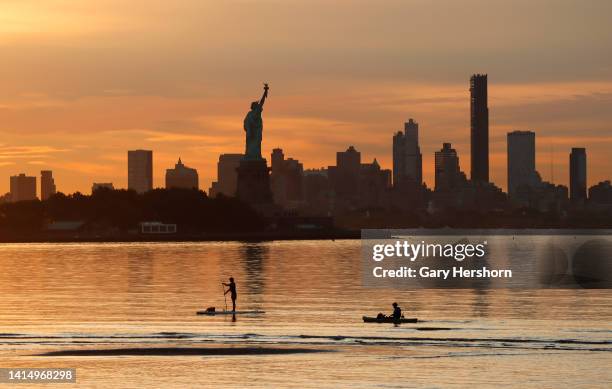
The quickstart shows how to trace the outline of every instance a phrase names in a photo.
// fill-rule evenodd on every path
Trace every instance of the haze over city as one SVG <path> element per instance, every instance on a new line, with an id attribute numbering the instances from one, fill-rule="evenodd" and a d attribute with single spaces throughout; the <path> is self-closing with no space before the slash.
<path id="1" fill-rule="evenodd" d="M 265 81 L 273 86 L 264 114 L 265 129 L 263 153 L 268 160 L 272 149 L 281 146 L 287 155 L 298 159 L 308 168 L 334 165 L 336 152 L 354 145 L 367 163 L 376 158 L 384 168 L 391 168 L 391 138 L 410 117 L 419 122 L 424 181 L 433 188 L 433 156 L 444 142 L 451 142 L 459 154 L 462 171 L 470 172 L 469 76 L 474 73 L 489 73 L 490 179 L 506 189 L 506 132 L 531 129 L 537 133 L 537 168 L 545 179 L 568 185 L 568 157 L 571 147 L 586 147 L 588 155 L 588 186 L 609 178 L 612 112 L 612 53 L 609 22 L 612 6 L 608 1 L 591 1 L 588 7 L 577 1 L 514 1 L 510 3 L 484 1 L 394 2 L 351 2 L 247 1 L 217 3 L 185 0 L 176 5 L 160 1 L 46 2 L 4 1 L 0 27 L 3 62 L 0 74 L 0 178 L 0 194 L 8 191 L 8 176 L 23 172 L 35 176 L 43 169 L 52 169 L 59 190 L 89 192 L 92 182 L 112 182 L 119 188 L 127 186 L 127 149 L 154 149 L 154 187 L 164 187 L 164 174 L 179 158 L 200 172 L 200 188 L 207 189 L 215 178 L 218 154 L 244 152 L 242 120 Z"/>

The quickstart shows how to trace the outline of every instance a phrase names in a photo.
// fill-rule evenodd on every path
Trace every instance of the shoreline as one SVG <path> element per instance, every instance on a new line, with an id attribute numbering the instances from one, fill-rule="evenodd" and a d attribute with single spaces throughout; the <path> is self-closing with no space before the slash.
<path id="1" fill-rule="evenodd" d="M 282 241 L 298 240 L 302 241 L 317 240 L 362 240 L 362 230 L 339 230 L 309 231 L 288 231 L 284 232 L 270 231 L 235 233 L 169 234 L 155 234 L 127 233 L 112 235 L 101 235 L 85 233 L 45 233 L 24 237 L 14 237 L 0 236 L 0 244 L 21 243 L 124 243 L 167 242 L 197 242 L 228 241 L 251 242 Z M 426 233 L 435 235 L 458 234 L 517 235 L 533 234 L 535 232 L 542 235 L 612 235 L 612 229 L 608 228 L 460 228 L 409 228 L 400 230 L 413 232 L 419 234 Z M 396 229 L 382 229 L 391 231 Z M 384 238 L 384 235 L 377 238 Z"/>
<path id="2" fill-rule="evenodd" d="M 229 241 L 257 242 L 266 241 L 305 240 L 340 240 L 351 239 L 356 240 L 361 239 L 361 230 L 353 231 L 313 232 L 290 232 L 284 233 L 272 232 L 240 233 L 227 233 L 164 235 L 125 234 L 113 236 L 99 236 L 83 234 L 71 235 L 50 235 L 50 234 L 20 238 L 12 238 L 0 237 L 0 243 L 120 243 L 153 242 L 196 242 Z"/>

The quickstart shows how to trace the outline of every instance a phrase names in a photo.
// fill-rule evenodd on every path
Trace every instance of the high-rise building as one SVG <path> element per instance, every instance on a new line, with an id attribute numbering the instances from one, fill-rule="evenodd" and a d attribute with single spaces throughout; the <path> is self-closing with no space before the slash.
<path id="1" fill-rule="evenodd" d="M 130 150 L 128 153 L 128 189 L 134 190 L 139 193 L 144 193 L 153 189 L 153 152 L 149 150 Z"/>
<path id="2" fill-rule="evenodd" d="M 422 155 L 420 151 L 418 136 L 419 126 L 412 118 L 404 124 L 404 132 L 398 131 L 393 138 L 393 185 L 397 187 L 400 183 L 409 182 L 415 183 L 420 186 L 422 182 Z"/>
<path id="3" fill-rule="evenodd" d="M 53 176 L 52 171 L 48 170 L 42 170 L 41 173 L 41 200 L 46 200 L 50 197 L 56 193 L 56 187 Z"/>
<path id="4" fill-rule="evenodd" d="M 449 191 L 456 188 L 465 181 L 465 175 L 460 171 L 459 160 L 456 150 L 452 148 L 450 143 L 443 143 L 443 146 L 441 150 L 435 152 L 435 191 Z"/>
<path id="5" fill-rule="evenodd" d="M 27 176 L 23 173 L 18 175 L 10 177 L 10 201 L 13 202 L 33 200 L 37 199 L 36 192 L 36 176 Z"/>
<path id="6" fill-rule="evenodd" d="M 518 188 L 522 186 L 535 187 L 540 183 L 539 175 L 536 170 L 535 161 L 535 132 L 531 131 L 514 131 L 507 134 L 507 164 L 508 172 L 507 176 L 508 184 L 508 193 L 511 197 L 516 196 Z"/>
<path id="7" fill-rule="evenodd" d="M 303 199 L 303 166 L 299 161 L 292 158 L 285 159 L 282 149 L 274 148 L 271 157 L 271 174 L 270 178 L 273 197 L 275 203 L 286 207 L 290 207 L 295 205 Z"/>
<path id="8" fill-rule="evenodd" d="M 489 120 L 487 82 L 487 74 L 474 74 L 470 80 L 470 92 L 471 96 L 470 100 L 471 138 L 471 181 L 489 182 Z"/>
<path id="9" fill-rule="evenodd" d="M 196 169 L 190 168 L 185 166 L 179 157 L 178 163 L 176 164 L 174 169 L 166 169 L 166 189 L 175 188 L 195 189 L 199 189 L 198 174 Z"/>
<path id="10" fill-rule="evenodd" d="M 217 166 L 217 181 L 213 182 L 209 191 L 209 196 L 215 198 L 218 194 L 222 194 L 226 196 L 236 196 L 237 184 L 237 168 L 239 167 L 240 161 L 243 157 L 243 154 L 220 154 Z"/>
<path id="11" fill-rule="evenodd" d="M 573 202 L 581 202 L 586 200 L 587 176 L 587 160 L 585 148 L 572 148 L 570 155 L 570 200 Z"/>
<path id="12" fill-rule="evenodd" d="M 114 187 L 112 183 L 93 183 L 92 188 L 92 194 L 96 191 L 102 189 L 114 190 Z"/>

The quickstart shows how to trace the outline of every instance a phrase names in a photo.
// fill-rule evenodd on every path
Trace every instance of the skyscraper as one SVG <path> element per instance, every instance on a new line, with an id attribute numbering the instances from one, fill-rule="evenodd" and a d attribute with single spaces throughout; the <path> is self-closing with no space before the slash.
<path id="1" fill-rule="evenodd" d="M 46 200 L 50 197 L 56 193 L 56 187 L 53 176 L 52 171 L 48 170 L 42 170 L 41 173 L 41 200 Z"/>
<path id="2" fill-rule="evenodd" d="M 441 150 L 435 152 L 435 191 L 448 191 L 457 188 L 465 179 L 464 174 L 460 171 L 459 160 L 456 150 L 452 148 L 450 143 L 443 143 L 443 146 Z"/>
<path id="3" fill-rule="evenodd" d="M 153 189 L 153 152 L 149 150 L 130 150 L 128 153 L 128 189 L 134 190 L 139 193 L 144 193 Z"/>
<path id="4" fill-rule="evenodd" d="M 470 80 L 470 91 L 471 97 L 470 101 L 471 137 L 471 181 L 489 182 L 489 118 L 487 88 L 487 74 L 474 74 Z"/>
<path id="5" fill-rule="evenodd" d="M 422 156 L 419 145 L 418 136 L 419 125 L 411 118 L 404 126 L 404 133 L 400 132 L 396 133 L 393 138 L 393 186 L 397 186 L 405 182 L 412 182 L 421 185 L 422 181 Z"/>
<path id="6" fill-rule="evenodd" d="M 33 200 L 37 199 L 36 194 L 36 176 L 27 176 L 23 173 L 18 175 L 10 177 L 10 201 L 13 202 Z"/>
<path id="7" fill-rule="evenodd" d="M 587 161 L 585 148 L 572 148 L 570 155 L 570 200 L 573 202 L 580 202 L 586 200 L 587 174 Z"/>
<path id="8" fill-rule="evenodd" d="M 213 182 L 209 191 L 208 195 L 213 198 L 220 194 L 233 197 L 236 196 L 237 186 L 237 168 L 239 167 L 240 161 L 244 155 L 242 154 L 220 154 L 217 166 L 217 181 Z"/>
<path id="9" fill-rule="evenodd" d="M 195 189 L 199 189 L 199 179 L 198 174 L 196 169 L 190 168 L 185 166 L 179 157 L 178 163 L 176 164 L 174 169 L 166 169 L 166 189 L 175 188 Z"/>
<path id="10" fill-rule="evenodd" d="M 507 142 L 508 194 L 512 197 L 517 195 L 517 189 L 521 186 L 535 187 L 539 182 L 539 176 L 536 171 L 535 162 L 535 132 L 529 131 L 514 131 L 507 134 Z"/>

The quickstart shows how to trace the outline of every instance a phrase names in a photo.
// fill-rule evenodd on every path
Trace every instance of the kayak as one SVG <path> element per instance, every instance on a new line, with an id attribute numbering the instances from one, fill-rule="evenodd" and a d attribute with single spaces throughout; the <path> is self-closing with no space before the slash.
<path id="1" fill-rule="evenodd" d="M 395 320 L 391 317 L 386 317 L 382 318 L 363 316 L 363 321 L 366 323 L 417 323 L 418 319 L 416 318 L 403 318 L 403 317 L 398 321 Z"/>
<path id="2" fill-rule="evenodd" d="M 237 311 L 213 311 L 201 310 L 196 312 L 198 316 L 199 315 L 207 315 L 211 316 L 220 315 L 225 315 L 244 314 L 262 314 L 266 312 L 264 311 L 257 310 Z"/>

